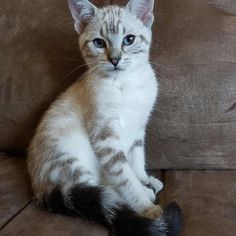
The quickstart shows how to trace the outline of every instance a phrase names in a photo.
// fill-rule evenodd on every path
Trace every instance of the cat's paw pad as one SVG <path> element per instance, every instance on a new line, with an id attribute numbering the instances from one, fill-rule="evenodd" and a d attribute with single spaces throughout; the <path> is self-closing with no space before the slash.
<path id="1" fill-rule="evenodd" d="M 163 212 L 162 208 L 158 205 L 155 205 L 150 208 L 144 211 L 143 214 L 144 216 L 150 219 L 156 219 L 160 217 L 163 213 Z"/>
<path id="2" fill-rule="evenodd" d="M 149 179 L 149 184 L 153 189 L 155 193 L 156 194 L 162 190 L 163 188 L 163 183 L 159 180 L 155 178 L 152 176 L 150 176 Z"/>

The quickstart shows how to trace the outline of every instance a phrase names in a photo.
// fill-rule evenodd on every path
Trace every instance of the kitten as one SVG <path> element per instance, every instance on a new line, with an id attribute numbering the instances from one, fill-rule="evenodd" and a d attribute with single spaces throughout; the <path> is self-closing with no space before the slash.
<path id="1" fill-rule="evenodd" d="M 81 215 L 101 223 L 114 231 L 118 235 L 143 235 L 177 235 L 181 227 L 181 213 L 178 205 L 174 203 L 169 205 L 161 217 L 154 219 L 146 218 L 151 215 L 157 218 L 160 213 L 160 208 L 154 205 L 155 195 L 163 186 L 161 182 L 145 172 L 144 147 L 145 128 L 158 92 L 158 85 L 155 74 L 148 61 L 152 34 L 151 27 L 154 19 L 153 14 L 154 0 L 130 0 L 126 7 L 110 6 L 99 9 L 86 0 L 69 0 L 69 5 L 74 21 L 75 30 L 79 33 L 79 45 L 83 56 L 89 68 L 80 82 L 72 86 L 55 101 L 44 116 L 31 143 L 28 154 L 28 167 L 35 196 L 40 205 L 51 211 L 71 215 Z M 153 187 L 148 189 L 147 185 Z"/>

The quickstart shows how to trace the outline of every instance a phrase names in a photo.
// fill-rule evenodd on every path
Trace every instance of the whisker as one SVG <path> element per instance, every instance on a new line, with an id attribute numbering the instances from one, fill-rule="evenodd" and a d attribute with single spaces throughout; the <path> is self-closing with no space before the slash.
<path id="1" fill-rule="evenodd" d="M 173 69 L 162 64 L 159 64 L 155 62 L 148 62 L 151 64 L 155 66 L 157 66 L 157 68 L 158 70 L 158 65 L 159 67 L 163 67 L 168 70 L 168 71 L 171 75 L 172 76 L 175 78 L 176 78 L 174 74 L 172 73 L 173 71 Z M 168 80 L 170 79 L 168 79 L 164 76 L 157 70 L 156 70 L 155 70 L 157 74 L 158 74 L 163 78 Z"/>
<path id="2" fill-rule="evenodd" d="M 72 74 L 72 73 L 81 68 L 89 65 L 95 64 L 95 62 L 93 63 L 89 63 L 83 64 L 77 67 L 70 71 L 67 75 L 63 77 L 61 81 L 59 82 L 57 86 L 60 86 L 62 82 Z"/>
<path id="3" fill-rule="evenodd" d="M 166 68 L 171 69 L 169 68 L 170 66 L 169 65 L 165 65 L 160 63 L 149 61 L 150 64 L 156 65 L 162 67 L 168 67 Z"/>
<path id="4" fill-rule="evenodd" d="M 99 66 L 97 66 L 93 72 L 93 75 L 91 72 L 91 76 L 88 78 L 88 81 L 90 81 L 94 79 L 96 77 L 97 77 L 98 72 L 99 70 Z"/>
<path id="5" fill-rule="evenodd" d="M 79 81 L 81 81 L 81 79 L 82 79 L 86 76 L 88 76 L 93 73 L 93 71 L 97 69 L 99 67 L 97 66 L 94 67 L 85 72 L 78 78 L 73 87 L 72 90 L 78 85 Z"/>
<path id="6" fill-rule="evenodd" d="M 93 72 L 92 74 L 91 72 L 91 76 L 87 79 L 90 81 L 96 78 L 98 74 L 100 69 L 98 65 Z"/>
<path id="7" fill-rule="evenodd" d="M 73 91 L 74 89 L 78 84 L 80 80 L 81 82 L 81 78 L 82 79 L 84 75 L 87 75 L 85 74 L 89 72 L 87 71 L 85 71 L 85 72 L 81 74 L 81 76 L 77 79 L 72 88 Z"/>
<path id="8" fill-rule="evenodd" d="M 156 71 L 155 72 L 163 78 L 167 80 L 169 80 L 169 79 L 162 75 L 160 72 Z"/>

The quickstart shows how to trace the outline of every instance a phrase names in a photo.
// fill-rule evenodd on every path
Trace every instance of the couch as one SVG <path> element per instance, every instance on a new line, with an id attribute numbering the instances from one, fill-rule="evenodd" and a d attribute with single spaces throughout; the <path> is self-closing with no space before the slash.
<path id="1" fill-rule="evenodd" d="M 164 182 L 165 188 L 159 195 L 160 202 L 163 207 L 169 202 L 174 200 L 178 202 L 183 210 L 184 222 L 183 236 L 236 236 L 236 63 L 236 0 L 157 0 L 155 6 L 155 23 L 153 27 L 153 41 L 150 60 L 156 72 L 160 85 L 160 93 L 157 106 L 154 111 L 148 127 L 146 143 L 147 168 Z M 66 0 L 44 0 L 26 1 L 0 0 L 0 151 L 0 236 L 14 235 L 31 236 L 52 235 L 107 236 L 112 234 L 101 226 L 83 219 L 66 217 L 40 210 L 33 204 L 30 184 L 25 162 L 26 151 L 35 129 L 43 113 L 60 92 L 64 90 L 71 84 L 86 70 L 86 66 L 75 69 L 78 65 L 84 64 L 77 46 L 77 36 L 73 29 L 73 23 L 68 8 Z M 92 2 L 100 6 L 111 3 L 123 5 L 126 1 L 97 0 Z"/>

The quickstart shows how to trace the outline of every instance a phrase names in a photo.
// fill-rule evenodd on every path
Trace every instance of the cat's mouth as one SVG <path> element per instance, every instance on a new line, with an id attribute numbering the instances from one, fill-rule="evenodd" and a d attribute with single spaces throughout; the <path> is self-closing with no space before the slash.
<path id="1" fill-rule="evenodd" d="M 115 67 L 108 69 L 109 72 L 113 72 L 118 71 L 116 72 L 121 71 L 125 71 L 125 69 L 118 66 L 116 67 Z"/>

